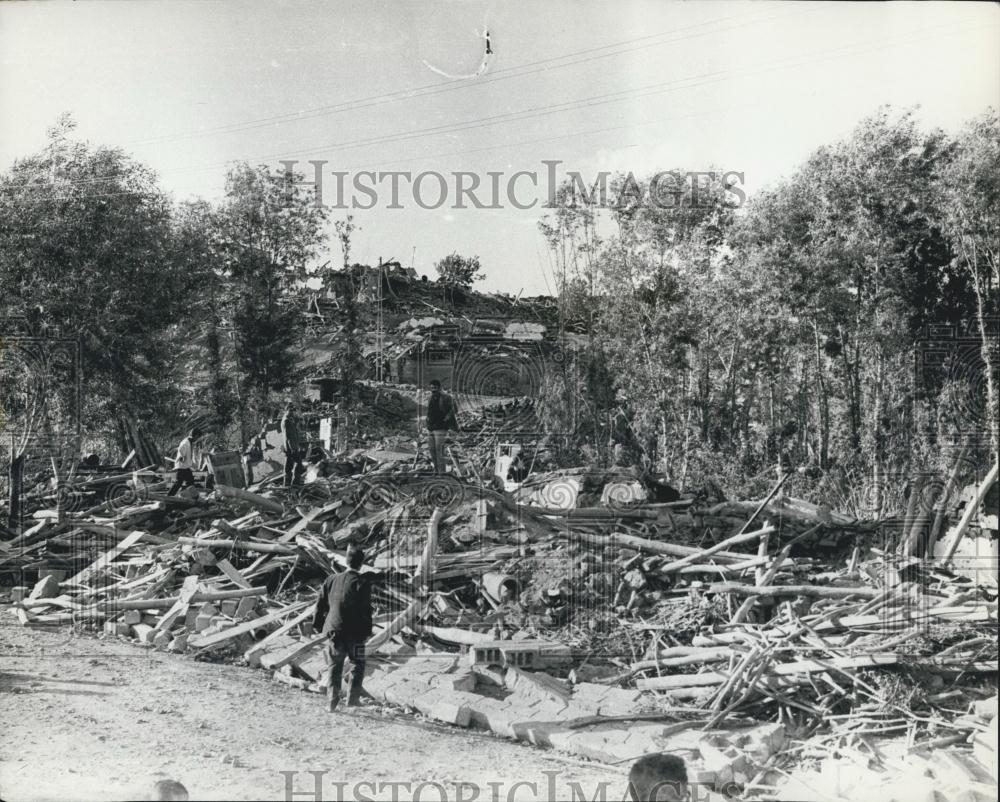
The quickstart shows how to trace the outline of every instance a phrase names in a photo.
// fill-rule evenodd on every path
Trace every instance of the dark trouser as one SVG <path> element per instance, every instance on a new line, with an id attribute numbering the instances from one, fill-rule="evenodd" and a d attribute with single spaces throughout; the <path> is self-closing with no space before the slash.
<path id="1" fill-rule="evenodd" d="M 284 467 L 284 482 L 285 486 L 291 486 L 294 479 L 298 479 L 304 471 L 301 461 L 302 455 L 298 450 L 293 452 L 286 452 Z"/>
<path id="2" fill-rule="evenodd" d="M 183 487 L 194 486 L 195 482 L 192 469 L 177 469 L 175 482 L 167 494 L 169 496 L 173 496 Z"/>
<path id="3" fill-rule="evenodd" d="M 327 692 L 328 696 L 340 694 L 345 660 L 350 657 L 352 668 L 349 701 L 353 703 L 359 700 L 361 695 L 365 669 L 365 661 L 364 642 L 349 642 L 339 639 L 331 639 L 327 644 L 327 651 L 331 664 Z"/>
<path id="4" fill-rule="evenodd" d="M 446 430 L 431 430 L 429 433 L 429 445 L 435 473 L 442 474 L 446 473 L 447 462 L 445 449 L 447 441 L 448 434 Z"/>

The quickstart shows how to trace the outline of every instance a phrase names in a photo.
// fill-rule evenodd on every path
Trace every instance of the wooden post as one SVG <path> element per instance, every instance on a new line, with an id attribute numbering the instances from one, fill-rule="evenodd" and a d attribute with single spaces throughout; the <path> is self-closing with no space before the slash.
<path id="1" fill-rule="evenodd" d="M 980 486 L 975 497 L 966 508 L 962 518 L 954 530 L 949 541 L 946 545 L 942 556 L 943 564 L 948 565 L 965 531 L 972 519 L 978 512 L 980 506 L 988 491 L 997 479 L 999 465 L 995 463 Z"/>
<path id="2" fill-rule="evenodd" d="M 11 435 L 10 451 L 11 455 L 8 474 L 9 486 L 8 513 L 8 527 L 14 534 L 20 534 L 20 505 L 23 480 L 24 456 L 23 452 L 18 452 L 13 435 Z"/>

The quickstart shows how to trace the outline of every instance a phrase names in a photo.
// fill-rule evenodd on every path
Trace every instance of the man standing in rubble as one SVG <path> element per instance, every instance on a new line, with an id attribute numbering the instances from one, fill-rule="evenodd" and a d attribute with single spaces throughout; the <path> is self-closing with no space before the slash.
<path id="1" fill-rule="evenodd" d="M 362 548 L 352 543 L 347 550 L 348 570 L 329 576 L 321 588 L 314 618 L 314 629 L 328 636 L 327 649 L 331 664 L 327 687 L 328 711 L 334 712 L 340 700 L 344 662 L 349 657 L 352 663 L 352 675 L 347 705 L 352 706 L 360 705 L 365 667 L 364 644 L 372 634 L 372 610 L 370 585 L 359 572 L 365 557 Z"/>
<path id="2" fill-rule="evenodd" d="M 445 448 L 449 430 L 458 431 L 457 412 L 455 403 L 451 396 L 442 391 L 441 382 L 435 379 L 430 382 L 431 388 L 431 393 L 428 401 L 426 423 L 429 435 L 429 443 L 435 474 L 441 475 L 446 473 L 446 465 Z"/>
<path id="3" fill-rule="evenodd" d="M 284 487 L 291 487 L 294 480 L 300 476 L 304 470 L 302 464 L 302 444 L 298 421 L 293 407 L 290 403 L 285 410 L 280 424 L 283 441 L 284 461 Z"/>
<path id="4" fill-rule="evenodd" d="M 175 482 L 168 492 L 167 496 L 173 496 L 184 487 L 195 486 L 195 481 L 193 473 L 196 466 L 195 457 L 195 443 L 202 435 L 201 430 L 196 427 L 191 429 L 188 435 L 179 444 L 174 461 L 174 467 L 176 474 Z"/>

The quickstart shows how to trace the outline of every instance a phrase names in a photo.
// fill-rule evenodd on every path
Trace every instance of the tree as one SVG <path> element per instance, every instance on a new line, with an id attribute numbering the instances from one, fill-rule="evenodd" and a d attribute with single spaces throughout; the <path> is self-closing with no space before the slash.
<path id="1" fill-rule="evenodd" d="M 232 343 L 231 283 L 225 269 L 218 211 L 204 200 L 180 204 L 174 216 L 173 245 L 174 257 L 185 274 L 191 276 L 195 286 L 184 319 L 178 323 L 176 341 L 187 345 L 178 355 L 178 372 L 185 376 L 185 384 L 195 389 L 191 404 L 211 410 L 213 428 L 222 440 L 237 408 L 236 391 L 232 377 L 234 362 Z"/>
<path id="2" fill-rule="evenodd" d="M 172 344 L 165 334 L 169 325 L 184 315 L 191 282 L 171 255 L 171 205 L 157 184 L 153 172 L 115 148 L 93 147 L 72 138 L 74 122 L 64 115 L 49 132 L 47 144 L 39 153 L 16 161 L 0 178 L 0 293 L 6 309 L 19 316 L 39 307 L 41 319 L 50 331 L 81 338 L 85 428 L 111 436 L 115 417 L 129 415 L 143 421 L 168 421 L 177 398 L 167 370 Z M 47 385 L 69 409 L 76 381 L 62 368 Z M 36 423 L 43 428 L 51 423 L 44 414 Z"/>
<path id="3" fill-rule="evenodd" d="M 465 257 L 453 252 L 435 264 L 435 268 L 439 275 L 438 282 L 451 289 L 469 289 L 475 281 L 480 280 L 486 276 L 482 271 L 479 256 Z"/>
<path id="4" fill-rule="evenodd" d="M 1000 281 L 1000 118 L 994 108 L 969 122 L 958 137 L 951 157 L 941 163 L 937 178 L 937 192 L 942 201 L 940 219 L 943 230 L 951 240 L 957 256 L 956 262 L 965 273 L 972 287 L 975 300 L 975 325 L 979 332 L 981 366 L 966 366 L 974 385 L 982 385 L 985 404 L 984 415 L 980 418 L 988 432 L 991 462 L 996 462 L 998 453 L 998 421 L 1000 417 L 1000 402 L 997 385 L 1000 372 L 1000 338 L 998 317 Z"/>
<path id="5" fill-rule="evenodd" d="M 247 439 L 248 412 L 259 418 L 270 414 L 271 394 L 289 387 L 296 369 L 296 346 L 300 341 L 307 266 L 325 241 L 323 229 L 327 213 L 302 186 L 300 177 L 278 170 L 271 172 L 266 166 L 252 167 L 245 163 L 235 165 L 227 175 L 225 199 L 219 212 L 222 250 L 233 318 L 236 359 L 239 372 L 238 396 L 242 441 Z"/>

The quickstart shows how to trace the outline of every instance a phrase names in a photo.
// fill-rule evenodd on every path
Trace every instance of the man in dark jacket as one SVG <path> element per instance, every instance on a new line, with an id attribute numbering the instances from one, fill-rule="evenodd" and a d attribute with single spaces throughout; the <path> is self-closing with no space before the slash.
<path id="1" fill-rule="evenodd" d="M 285 457 L 284 466 L 284 487 L 290 487 L 300 477 L 304 470 L 302 463 L 302 440 L 299 429 L 299 423 L 294 407 L 290 404 L 285 410 L 280 425 L 283 439 L 282 448 Z"/>
<path id="2" fill-rule="evenodd" d="M 456 405 L 451 396 L 441 391 L 441 382 L 435 379 L 431 381 L 431 393 L 427 406 L 427 413 L 426 424 L 428 429 L 430 449 L 436 475 L 446 473 L 446 465 L 445 448 L 449 429 L 457 432 L 458 428 Z"/>
<path id="3" fill-rule="evenodd" d="M 364 644 L 372 634 L 372 609 L 370 584 L 358 572 L 364 560 L 364 552 L 360 547 L 352 544 L 347 551 L 348 570 L 329 576 L 321 590 L 314 618 L 314 628 L 329 637 L 327 648 L 331 663 L 327 692 L 329 712 L 334 712 L 340 700 L 344 662 L 349 657 L 352 663 L 352 672 L 348 706 L 360 704 L 365 667 Z"/>

